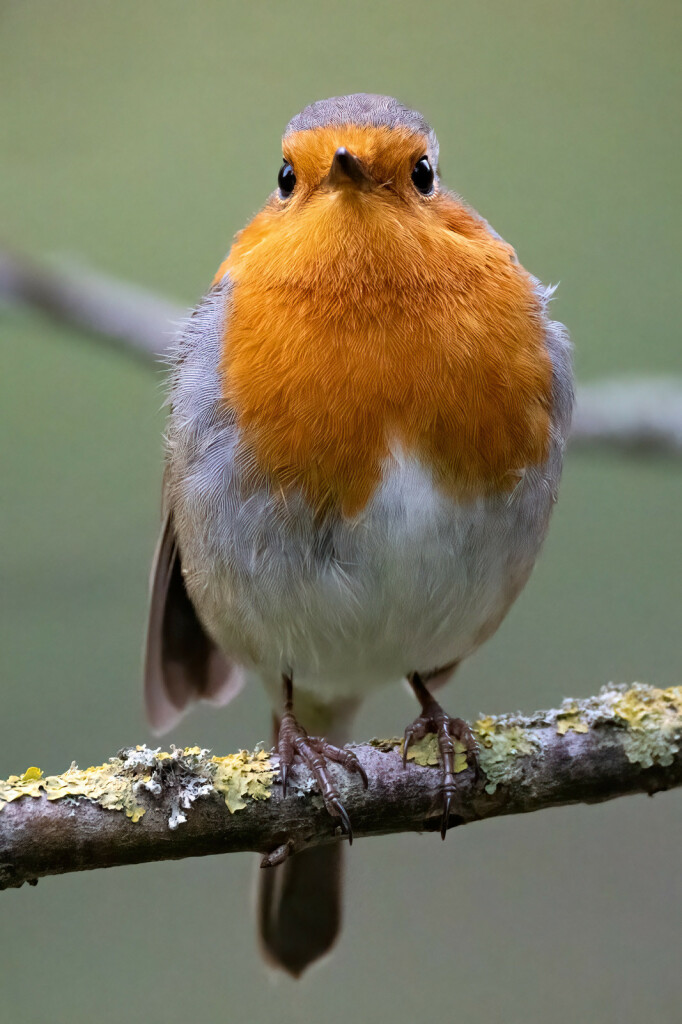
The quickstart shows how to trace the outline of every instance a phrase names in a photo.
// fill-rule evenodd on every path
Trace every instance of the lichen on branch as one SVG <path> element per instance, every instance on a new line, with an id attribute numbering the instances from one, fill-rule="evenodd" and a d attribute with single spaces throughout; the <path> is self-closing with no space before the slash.
<path id="1" fill-rule="evenodd" d="M 218 757 L 197 746 L 163 751 L 136 746 L 121 751 L 106 763 L 81 770 L 74 764 L 61 775 L 45 775 L 36 766 L 0 782 L 0 888 L 15 887 L 44 875 L 124 864 L 242 850 L 256 850 L 268 857 L 274 849 L 290 851 L 341 839 L 337 821 L 328 815 L 310 774 L 299 764 L 290 775 L 288 798 L 283 798 L 277 754 L 259 748 Z M 632 793 L 651 793 L 682 785 L 682 687 L 658 688 L 636 683 L 630 687 L 608 685 L 596 697 L 566 701 L 557 709 L 529 715 L 483 716 L 472 725 L 479 746 L 477 774 L 468 768 L 463 748 L 456 749 L 455 769 L 459 785 L 450 825 L 577 802 L 597 802 Z M 343 770 L 332 767 L 356 837 L 407 831 L 432 831 L 440 826 L 438 751 L 433 735 L 413 745 L 403 768 L 401 739 L 377 740 L 353 748 L 370 780 L 367 792 Z"/>
<path id="2" fill-rule="evenodd" d="M 140 745 L 121 751 L 107 763 L 81 770 L 74 764 L 61 775 L 45 776 L 38 767 L 30 767 L 20 776 L 12 775 L 6 780 L 0 780 L 0 812 L 6 804 L 23 797 L 44 797 L 49 801 L 82 797 L 108 810 L 123 812 L 133 822 L 138 822 L 146 812 L 144 793 L 156 797 L 164 796 L 171 804 L 172 812 L 168 820 L 169 828 L 175 829 L 186 820 L 185 810 L 189 809 L 197 798 L 217 793 L 222 795 L 231 814 L 246 807 L 246 800 L 268 799 L 275 770 L 268 755 L 262 748 L 250 753 L 244 750 L 225 756 L 210 756 L 209 751 L 199 747 L 175 748 L 168 752 Z"/>

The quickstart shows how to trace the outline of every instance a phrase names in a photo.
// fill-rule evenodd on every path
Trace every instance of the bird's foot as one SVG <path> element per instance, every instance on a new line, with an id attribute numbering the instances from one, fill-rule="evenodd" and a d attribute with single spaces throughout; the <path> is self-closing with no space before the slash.
<path id="1" fill-rule="evenodd" d="M 331 816 L 340 820 L 343 829 L 352 844 L 352 830 L 349 817 L 341 800 L 336 786 L 329 772 L 328 763 L 332 762 L 341 765 L 350 772 L 359 775 L 366 790 L 368 786 L 367 776 L 355 753 L 346 749 L 337 747 L 321 738 L 309 736 L 306 730 L 299 724 L 290 708 L 285 708 L 281 721 L 278 740 L 278 748 L 283 794 L 286 798 L 290 770 L 297 757 L 312 773 L 320 790 L 327 810 Z"/>
<path id="2" fill-rule="evenodd" d="M 403 743 L 403 764 L 406 764 L 409 747 L 413 742 L 421 740 L 428 734 L 436 734 L 440 756 L 442 779 L 440 789 L 442 800 L 441 837 L 445 840 L 452 803 L 457 791 L 455 767 L 456 742 L 463 747 L 468 765 L 477 773 L 478 767 L 477 752 L 478 748 L 474 734 L 467 722 L 459 718 L 450 717 L 428 691 L 416 673 L 409 679 L 412 687 L 422 706 L 422 712 L 405 731 Z"/>

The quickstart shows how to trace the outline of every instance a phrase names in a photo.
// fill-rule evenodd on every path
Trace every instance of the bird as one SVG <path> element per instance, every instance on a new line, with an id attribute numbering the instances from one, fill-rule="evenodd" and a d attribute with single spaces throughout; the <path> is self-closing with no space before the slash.
<path id="1" fill-rule="evenodd" d="M 198 699 L 225 706 L 251 677 L 260 677 L 272 706 L 284 793 L 302 765 L 311 770 L 333 824 L 352 839 L 352 826 L 334 779 L 338 770 L 365 787 L 368 779 L 348 743 L 355 713 L 367 693 L 407 679 L 420 711 L 406 731 L 404 745 L 435 732 L 441 757 L 440 803 L 444 838 L 457 785 L 452 758 L 458 741 L 475 771 L 476 743 L 468 723 L 445 712 L 433 693 L 494 633 L 530 576 L 556 501 L 573 402 L 572 348 L 566 329 L 548 315 L 552 291 L 522 267 L 515 252 L 473 208 L 442 184 L 437 136 L 421 114 L 391 97 L 359 93 L 314 102 L 292 118 L 285 129 L 276 187 L 261 211 L 237 235 L 209 290 L 180 332 L 171 361 L 161 531 L 153 566 L 144 674 L 147 717 L 157 731 L 169 730 Z M 262 948 L 270 962 L 296 977 L 331 949 L 340 927 L 343 843 L 334 842 L 301 851 L 262 873 L 259 915 Z"/>

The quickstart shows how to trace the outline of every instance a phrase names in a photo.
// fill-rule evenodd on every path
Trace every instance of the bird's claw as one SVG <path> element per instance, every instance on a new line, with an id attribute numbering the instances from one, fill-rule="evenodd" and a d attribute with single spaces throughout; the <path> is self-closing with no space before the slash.
<path id="1" fill-rule="evenodd" d="M 403 746 L 402 759 L 403 767 L 405 767 L 407 762 L 407 757 L 409 749 L 415 737 L 415 730 L 414 726 L 408 726 L 405 731 L 403 741 Z"/>
<path id="2" fill-rule="evenodd" d="M 464 747 L 468 766 L 473 769 L 476 779 L 478 775 L 477 744 L 471 728 L 463 719 L 449 717 L 436 701 L 431 697 L 422 713 L 412 724 L 407 727 L 404 734 L 402 760 L 405 767 L 409 749 L 412 743 L 421 739 L 430 733 L 437 735 L 440 758 L 442 778 L 440 788 L 442 799 L 441 838 L 445 839 L 447 832 L 452 805 L 456 796 L 455 747 L 453 740 L 457 741 Z"/>
<path id="3" fill-rule="evenodd" d="M 354 752 L 343 748 L 339 748 L 335 747 L 323 740 L 315 738 L 309 738 L 309 742 L 327 759 L 340 764 L 345 768 L 352 773 L 359 774 L 363 784 L 364 789 L 367 789 L 369 784 L 367 775 L 359 760 Z"/>
<path id="4" fill-rule="evenodd" d="M 324 803 L 332 816 L 340 818 L 341 826 L 348 839 L 350 845 L 352 845 L 353 839 L 352 829 L 350 819 L 346 810 L 338 797 L 333 797 Z"/>
<path id="5" fill-rule="evenodd" d="M 445 840 L 449 822 L 450 809 L 452 800 L 452 794 L 448 791 L 444 791 L 443 798 L 443 809 L 441 821 L 441 828 L 440 832 L 442 840 Z"/>
<path id="6" fill-rule="evenodd" d="M 282 717 L 279 734 L 280 773 L 283 797 L 286 797 L 291 769 L 296 758 L 303 762 L 312 773 L 320 790 L 327 810 L 332 817 L 339 819 L 342 828 L 351 844 L 353 839 L 352 829 L 349 816 L 341 800 L 336 786 L 328 770 L 328 762 L 337 763 L 353 774 L 359 775 L 366 790 L 368 786 L 368 779 L 365 771 L 356 755 L 352 751 L 334 746 L 321 738 L 309 736 L 306 731 L 297 721 L 291 711 L 287 711 Z"/>

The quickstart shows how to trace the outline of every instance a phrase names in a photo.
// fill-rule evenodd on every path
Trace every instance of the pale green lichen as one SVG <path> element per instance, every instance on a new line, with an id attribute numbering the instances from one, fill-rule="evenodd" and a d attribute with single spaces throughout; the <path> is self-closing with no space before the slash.
<path id="1" fill-rule="evenodd" d="M 508 784 L 521 780 L 524 768 L 521 759 L 535 753 L 540 747 L 538 740 L 522 726 L 506 719 L 505 717 L 487 716 L 474 723 L 473 729 L 479 741 L 478 763 L 487 780 L 485 791 L 492 795 L 500 784 Z"/>
<path id="2" fill-rule="evenodd" d="M 671 765 L 682 744 L 682 686 L 662 689 L 636 683 L 629 686 L 609 684 L 596 696 L 580 700 L 565 700 L 558 711 L 539 712 L 532 716 L 512 715 L 482 718 L 473 726 L 480 743 L 479 764 L 487 779 L 486 792 L 493 793 L 499 784 L 523 781 L 524 763 L 519 759 L 539 751 L 541 744 L 533 730 L 554 726 L 559 735 L 567 737 L 568 733 L 587 734 L 592 729 L 615 727 L 614 736 L 622 746 L 628 759 L 644 768 L 657 764 L 664 766 Z"/>
<path id="3" fill-rule="evenodd" d="M 628 759 L 644 768 L 657 764 L 664 766 L 672 765 L 675 755 L 679 752 L 682 739 L 682 687 L 659 689 L 639 684 L 635 684 L 622 692 L 616 691 L 613 702 L 613 713 L 616 721 L 625 727 L 622 740 Z"/>
<path id="4" fill-rule="evenodd" d="M 656 688 L 640 682 L 629 685 L 608 684 L 595 696 L 578 701 L 565 701 L 560 711 L 555 714 L 556 730 L 565 735 L 569 728 L 582 732 L 610 726 L 616 728 L 616 736 L 630 761 L 645 768 L 658 764 L 666 766 L 672 763 L 682 744 L 682 687 Z M 542 724 L 537 715 L 535 721 L 528 724 Z M 574 728 L 577 721 L 579 728 Z"/>

